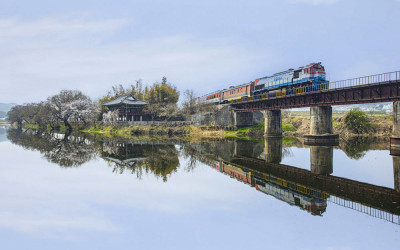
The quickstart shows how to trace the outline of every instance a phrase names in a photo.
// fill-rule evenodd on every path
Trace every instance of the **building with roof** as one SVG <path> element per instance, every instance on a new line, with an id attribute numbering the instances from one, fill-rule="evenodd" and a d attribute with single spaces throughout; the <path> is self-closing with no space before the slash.
<path id="1" fill-rule="evenodd" d="M 148 102 L 137 99 L 131 94 L 126 95 L 121 95 L 110 101 L 102 103 L 103 109 L 106 108 L 111 111 L 118 110 L 119 117 L 119 121 L 146 121 L 150 120 L 151 116 L 143 111 L 144 107 L 149 104 Z"/>

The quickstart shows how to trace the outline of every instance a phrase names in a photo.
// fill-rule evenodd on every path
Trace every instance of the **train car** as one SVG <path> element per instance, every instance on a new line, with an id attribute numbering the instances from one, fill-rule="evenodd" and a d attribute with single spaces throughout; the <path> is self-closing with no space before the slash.
<path id="1" fill-rule="evenodd" d="M 245 171 L 241 168 L 230 164 L 222 163 L 221 162 L 220 170 L 221 168 L 221 172 L 223 172 L 231 176 L 232 177 L 244 182 L 253 186 L 253 180 L 251 172 L 247 172 Z"/>
<path id="2" fill-rule="evenodd" d="M 326 211 L 327 204 L 325 200 L 316 199 L 288 190 L 267 182 L 265 182 L 262 184 L 257 180 L 255 185 L 256 189 L 264 193 L 272 196 L 280 200 L 287 202 L 288 204 L 297 206 L 302 209 L 307 211 L 314 215 L 322 215 L 322 213 Z"/>
<path id="3" fill-rule="evenodd" d="M 232 86 L 228 89 L 222 90 L 221 93 L 221 103 L 236 102 L 241 102 L 244 98 L 244 102 L 249 100 L 245 98 L 249 98 L 251 96 L 254 89 L 254 84 L 255 83 L 251 82 L 249 83 L 236 86 Z"/>
<path id="4" fill-rule="evenodd" d="M 205 95 L 201 97 L 196 98 L 195 100 L 195 104 L 202 104 L 200 105 L 209 104 L 218 104 L 220 103 L 221 91 L 218 90 L 211 93 Z"/>
<path id="5" fill-rule="evenodd" d="M 257 79 L 255 83 L 254 95 L 259 97 L 254 99 L 265 99 L 266 96 L 261 97 L 264 93 L 268 93 L 268 98 L 276 97 L 295 94 L 299 92 L 298 90 L 296 93 L 296 88 L 303 87 L 308 87 L 308 91 L 304 88 L 304 92 L 315 91 L 320 90 L 320 85 L 326 83 L 327 83 L 325 70 L 321 63 L 312 63 L 306 66 L 300 67 L 296 70 L 292 69 L 277 73 L 273 75 Z"/>

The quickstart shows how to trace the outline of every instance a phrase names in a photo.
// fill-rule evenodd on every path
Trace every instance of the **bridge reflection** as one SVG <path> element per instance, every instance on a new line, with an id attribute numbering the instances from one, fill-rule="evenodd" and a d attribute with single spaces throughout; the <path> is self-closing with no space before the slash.
<path id="1" fill-rule="evenodd" d="M 223 173 L 254 187 L 258 190 L 309 212 L 314 215 L 321 215 L 326 211 L 328 203 L 333 203 L 389 221 L 400 225 L 400 185 L 400 157 L 393 156 L 393 164 L 395 179 L 395 189 L 388 188 L 339 177 L 333 176 L 333 146 L 310 146 L 310 170 L 303 169 L 293 166 L 286 165 L 280 163 L 285 152 L 281 139 L 266 139 L 265 144 L 246 141 L 232 141 L 224 142 L 224 149 L 232 148 L 233 150 L 222 155 L 216 153 L 219 146 L 215 143 L 203 148 L 204 143 L 199 145 L 190 145 L 199 149 L 198 157 L 201 161 Z M 250 150 L 250 147 L 258 150 Z M 260 149 L 264 145 L 264 150 Z"/>

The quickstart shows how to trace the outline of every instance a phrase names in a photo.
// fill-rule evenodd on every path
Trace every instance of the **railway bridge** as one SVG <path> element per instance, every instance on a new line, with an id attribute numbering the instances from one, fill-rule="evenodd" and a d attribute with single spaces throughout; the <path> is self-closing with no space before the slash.
<path id="1" fill-rule="evenodd" d="M 392 72 L 326 83 L 321 85 L 317 88 L 313 86 L 303 87 L 296 88 L 296 94 L 288 95 L 283 91 L 278 97 L 272 98 L 265 96 L 260 100 L 253 100 L 249 97 L 249 101 L 244 102 L 240 100 L 231 104 L 235 112 L 244 113 L 258 111 L 264 111 L 265 125 L 265 137 L 282 136 L 281 109 L 288 109 L 310 107 L 311 114 L 310 134 L 304 138 L 309 141 L 322 139 L 335 140 L 339 137 L 333 134 L 332 115 L 332 105 L 341 105 L 385 102 L 394 102 L 393 107 L 393 114 L 394 118 L 393 127 L 393 135 L 400 138 L 400 71 Z"/>

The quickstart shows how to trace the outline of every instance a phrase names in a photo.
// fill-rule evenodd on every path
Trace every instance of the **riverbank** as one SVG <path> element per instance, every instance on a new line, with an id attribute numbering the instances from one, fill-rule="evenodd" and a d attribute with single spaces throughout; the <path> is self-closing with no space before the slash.
<path id="1" fill-rule="evenodd" d="M 107 126 L 103 125 L 97 125 L 90 128 L 81 130 L 82 132 L 97 135 L 95 134 L 100 134 L 109 137 L 120 137 L 143 136 L 172 136 L 191 137 L 214 138 L 221 138 L 225 137 L 225 131 L 219 128 L 207 127 L 197 127 L 192 125 L 170 126 L 154 126 L 149 125 L 131 126 L 111 125 Z"/>
<path id="2" fill-rule="evenodd" d="M 372 135 L 380 137 L 387 137 L 391 136 L 392 132 L 393 120 L 392 115 L 370 115 L 366 117 L 368 128 L 361 128 L 362 133 L 356 133 L 345 123 L 345 115 L 341 116 L 333 116 L 333 134 L 340 134 L 341 137 L 348 138 L 355 136 L 370 136 Z M 310 133 L 310 116 L 295 116 L 293 117 L 282 117 L 282 130 L 284 136 L 303 136 Z M 237 130 L 225 131 L 227 136 L 246 137 L 262 137 L 264 134 L 264 124 L 262 123 L 255 126 L 242 128 Z"/>
<path id="3" fill-rule="evenodd" d="M 93 134 L 100 134 L 111 137 L 115 136 L 124 137 L 144 135 L 149 136 L 174 136 L 193 137 L 216 138 L 232 137 L 245 138 L 261 138 L 264 134 L 264 123 L 259 124 L 251 127 L 246 127 L 235 130 L 225 130 L 220 127 L 206 126 L 195 126 L 191 125 L 169 126 L 141 125 L 132 125 L 128 126 L 120 125 L 97 125 L 84 129 L 79 129 L 83 132 Z M 371 115 L 366 118 L 368 121 L 368 129 L 362 129 L 360 133 L 355 133 L 345 122 L 345 116 L 333 116 L 333 130 L 335 134 L 339 134 L 343 138 L 349 138 L 355 136 L 368 136 L 372 135 L 380 137 L 387 137 L 391 135 L 393 122 L 391 115 Z M 284 136 L 303 136 L 310 133 L 310 116 L 296 116 L 294 117 L 282 117 L 282 128 Z"/>

